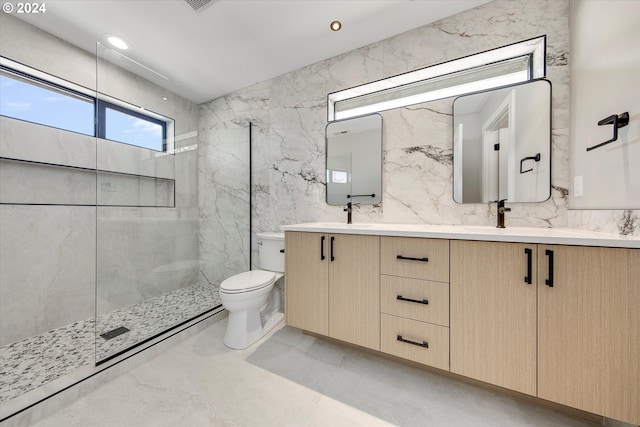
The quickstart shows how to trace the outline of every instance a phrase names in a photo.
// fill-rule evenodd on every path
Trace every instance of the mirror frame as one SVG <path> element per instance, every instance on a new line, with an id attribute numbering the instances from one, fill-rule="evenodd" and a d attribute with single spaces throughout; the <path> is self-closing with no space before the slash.
<path id="1" fill-rule="evenodd" d="M 549 125 L 548 134 L 548 183 L 548 192 L 545 198 L 541 200 L 535 200 L 527 201 L 517 200 L 511 201 L 507 198 L 506 202 L 517 203 L 542 203 L 550 199 L 552 191 L 552 170 L 553 160 L 552 156 L 553 142 L 553 133 L 552 88 L 551 80 L 543 79 L 537 79 L 507 86 L 484 90 L 459 96 L 454 101 L 452 105 L 452 135 L 454 139 L 452 142 L 454 154 L 453 158 L 452 189 L 452 197 L 455 202 L 459 204 L 471 204 L 476 203 L 481 204 L 494 202 L 498 201 L 459 201 L 455 198 L 456 192 L 456 185 L 460 184 L 458 174 L 456 174 L 456 144 L 455 139 L 456 131 L 455 104 L 460 98 L 497 91 L 524 86 L 541 82 L 545 82 L 548 86 L 549 101 L 548 106 L 548 121 Z M 499 193 L 498 188 L 498 196 L 501 197 Z"/>
<path id="2" fill-rule="evenodd" d="M 358 199 L 353 199 L 352 203 L 360 205 L 375 205 L 381 203 L 382 199 L 382 180 L 383 158 L 383 118 L 381 114 L 375 113 L 369 115 L 354 117 L 347 119 L 328 123 L 325 127 L 325 190 L 325 202 L 331 206 L 343 206 L 352 200 L 348 194 L 344 203 L 329 203 L 329 138 L 328 131 L 329 127 L 337 125 L 355 120 L 375 117 L 379 118 L 380 127 L 379 140 L 379 158 L 380 162 L 378 166 L 380 172 L 377 184 L 377 191 L 372 193 L 373 197 L 364 197 L 364 195 L 354 196 Z"/>

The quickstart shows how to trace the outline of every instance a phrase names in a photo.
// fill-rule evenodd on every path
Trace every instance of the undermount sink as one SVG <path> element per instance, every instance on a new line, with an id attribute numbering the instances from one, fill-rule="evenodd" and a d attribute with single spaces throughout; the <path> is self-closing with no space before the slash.
<path id="1" fill-rule="evenodd" d="M 512 227 L 498 228 L 494 226 L 470 225 L 462 225 L 458 227 L 465 231 L 472 233 L 492 234 L 511 235 L 543 236 L 552 235 L 557 235 L 577 237 L 583 237 L 586 235 L 585 231 L 555 228 L 535 227 Z"/>
<path id="2" fill-rule="evenodd" d="M 468 225 L 463 225 L 458 227 L 468 231 L 479 232 L 492 232 L 496 230 L 505 230 L 503 229 L 498 229 L 498 228 L 494 226 L 482 225 L 478 225 L 476 226 L 472 225 L 466 226 Z"/>

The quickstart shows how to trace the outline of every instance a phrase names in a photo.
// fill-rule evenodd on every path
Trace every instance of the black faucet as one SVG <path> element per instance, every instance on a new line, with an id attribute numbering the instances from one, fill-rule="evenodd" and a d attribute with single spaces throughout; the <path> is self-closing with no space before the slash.
<path id="1" fill-rule="evenodd" d="M 504 206 L 504 204 L 507 199 L 497 200 L 497 224 L 496 228 L 505 228 L 505 212 L 510 212 L 512 208 L 508 208 Z"/>
<path id="2" fill-rule="evenodd" d="M 346 213 L 347 211 L 347 224 L 352 224 L 352 202 L 348 202 L 347 205 L 347 206 L 344 210 Z"/>

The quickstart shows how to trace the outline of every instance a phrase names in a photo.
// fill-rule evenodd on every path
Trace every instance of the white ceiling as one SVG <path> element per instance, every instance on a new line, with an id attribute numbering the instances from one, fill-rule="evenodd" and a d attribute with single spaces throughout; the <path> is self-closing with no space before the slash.
<path id="1" fill-rule="evenodd" d="M 132 46 L 125 54 L 169 79 L 155 81 L 163 86 L 197 103 L 204 102 L 296 69 L 352 50 L 483 4 L 489 0 L 219 0 L 210 3 L 196 12 L 183 0 L 134 0 L 47 0 L 45 14 L 14 15 L 87 51 L 95 52 L 96 41 L 104 42 L 106 33 L 119 35 Z M 342 31 L 332 32 L 328 26 L 333 19 L 343 22 Z"/>

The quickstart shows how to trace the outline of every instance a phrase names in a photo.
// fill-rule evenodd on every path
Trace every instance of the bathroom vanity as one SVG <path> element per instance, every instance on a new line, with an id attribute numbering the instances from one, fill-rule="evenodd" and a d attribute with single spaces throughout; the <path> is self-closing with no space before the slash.
<path id="1" fill-rule="evenodd" d="M 422 225 L 309 223 L 282 227 L 285 231 L 286 321 L 292 326 L 550 401 L 635 424 L 640 424 L 640 255 L 640 238 L 573 230 L 525 228 L 497 229 L 486 226 L 436 226 Z"/>

